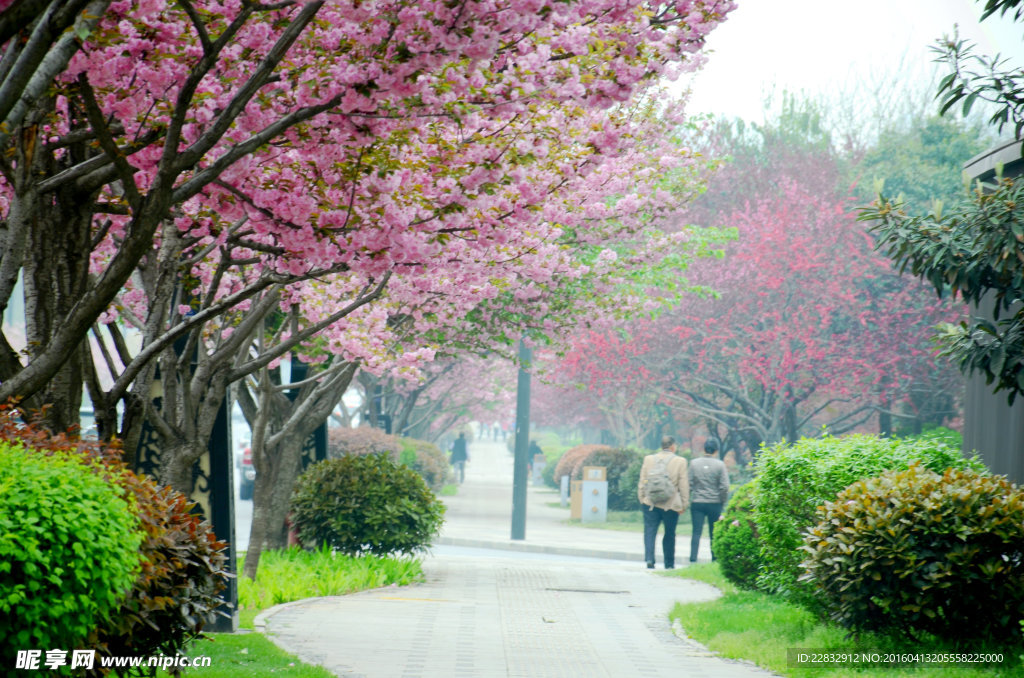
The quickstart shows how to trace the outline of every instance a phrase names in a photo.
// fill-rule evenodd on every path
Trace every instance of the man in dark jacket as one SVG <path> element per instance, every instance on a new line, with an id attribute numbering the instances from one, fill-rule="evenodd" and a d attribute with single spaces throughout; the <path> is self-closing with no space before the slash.
<path id="1" fill-rule="evenodd" d="M 457 481 L 461 484 L 464 480 L 465 476 L 465 464 L 469 459 L 467 444 L 464 433 L 460 433 L 458 438 L 453 443 L 450 461 L 454 469 Z"/>
<path id="2" fill-rule="evenodd" d="M 729 477 L 724 462 L 717 458 L 719 447 L 716 440 L 709 438 L 704 445 L 705 456 L 691 461 L 689 468 L 689 485 L 691 493 L 691 504 L 692 532 L 690 556 L 690 562 L 696 562 L 703 525 L 706 517 L 708 524 L 709 541 L 713 539 L 713 525 L 720 517 L 729 495 Z"/>

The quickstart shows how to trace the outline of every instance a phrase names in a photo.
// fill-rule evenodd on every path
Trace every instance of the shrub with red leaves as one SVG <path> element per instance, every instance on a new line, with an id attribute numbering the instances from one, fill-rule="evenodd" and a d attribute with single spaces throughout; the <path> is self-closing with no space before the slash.
<path id="1" fill-rule="evenodd" d="M 555 483 L 560 482 L 560 478 L 564 475 L 568 475 L 577 480 L 582 471 L 583 461 L 594 452 L 601 450 L 610 450 L 611 448 L 606 445 L 585 444 L 571 448 L 564 453 L 557 463 L 554 474 Z"/>
<path id="2" fill-rule="evenodd" d="M 368 426 L 362 426 L 358 428 L 348 428 L 340 427 L 328 429 L 328 458 L 339 458 L 343 456 L 362 456 L 374 454 L 385 454 L 394 462 L 398 462 L 402 446 L 399 438 L 388 434 L 380 429 Z"/>

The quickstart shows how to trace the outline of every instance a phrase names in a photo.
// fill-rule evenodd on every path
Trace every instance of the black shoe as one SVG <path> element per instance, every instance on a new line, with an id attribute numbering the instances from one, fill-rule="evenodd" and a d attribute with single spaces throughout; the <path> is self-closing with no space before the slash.
<path id="1" fill-rule="evenodd" d="M 693 563 L 697 562 L 697 559 L 695 558 L 691 558 L 690 557 L 689 562 Z"/>
<path id="2" fill-rule="evenodd" d="M 647 569 L 654 569 L 655 567 L 655 563 L 652 561 L 648 561 L 646 564 Z"/>
<path id="3" fill-rule="evenodd" d="M 675 569 L 674 565 L 666 565 L 665 568 L 665 570 L 671 570 Z"/>

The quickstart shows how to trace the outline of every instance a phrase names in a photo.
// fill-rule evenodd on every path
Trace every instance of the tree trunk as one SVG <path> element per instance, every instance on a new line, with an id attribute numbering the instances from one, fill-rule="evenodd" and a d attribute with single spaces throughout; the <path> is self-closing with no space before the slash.
<path id="1" fill-rule="evenodd" d="M 787 401 L 784 408 L 782 425 L 783 427 L 783 435 L 789 443 L 795 443 L 798 439 L 796 408 L 795 404 Z"/>
<path id="2" fill-rule="evenodd" d="M 393 416 L 393 434 L 401 436 L 408 435 L 410 427 L 410 419 L 416 408 L 419 397 L 424 392 L 425 388 L 421 387 L 414 390 L 401 399 L 401 406 Z"/>
<path id="3" fill-rule="evenodd" d="M 31 361 L 51 345 L 53 337 L 63 326 L 72 309 L 85 295 L 88 285 L 90 254 L 92 247 L 92 210 L 82 206 L 92 204 L 95 195 L 81 195 L 65 187 L 54 195 L 40 196 L 33 191 L 18 197 L 22 200 L 34 200 L 35 204 L 28 207 L 33 219 L 24 225 L 25 247 L 23 275 L 27 348 Z M 82 350 L 70 350 L 65 354 L 63 363 L 38 395 L 35 402 L 49 405 L 44 421 L 53 432 L 65 432 L 70 425 L 78 424 L 84 383 L 83 356 L 88 359 L 87 340 Z M 35 171 L 51 173 L 57 171 L 59 167 L 49 167 L 45 153 L 39 153 L 28 159 Z"/>
<path id="4" fill-rule="evenodd" d="M 881 437 L 887 438 L 891 437 L 893 432 L 892 425 L 892 415 L 889 409 L 889 403 L 883 401 L 881 404 L 882 408 L 879 412 L 879 433 Z"/>
<path id="5" fill-rule="evenodd" d="M 255 581 L 262 551 L 266 549 L 279 549 L 287 547 L 287 530 L 286 521 L 290 506 L 292 490 L 301 469 L 301 455 L 304 438 L 289 436 L 281 444 L 268 451 L 269 469 L 257 472 L 254 488 L 254 509 L 249 544 L 244 567 L 244 574 Z"/>
<path id="6" fill-rule="evenodd" d="M 239 388 L 239 398 L 243 403 L 243 410 L 258 411 L 259 415 L 267 417 L 266 422 L 255 421 L 253 441 L 253 460 L 256 472 L 254 491 L 254 512 L 244 573 L 255 580 L 261 554 L 264 549 L 283 548 L 287 546 L 286 519 L 295 482 L 302 470 L 301 465 L 303 446 L 316 428 L 324 423 L 351 382 L 356 368 L 353 364 L 346 372 L 329 377 L 324 383 L 308 384 L 301 388 L 294 400 L 270 389 L 262 390 L 258 407 L 252 392 L 243 388 Z M 279 437 L 271 446 L 265 443 L 273 436 Z M 302 417 L 293 417 L 300 411 L 304 412 Z M 265 378 L 262 387 L 268 386 Z"/>
<path id="7" fill-rule="evenodd" d="M 161 465 L 159 475 L 159 480 L 161 484 L 170 486 L 187 497 L 191 496 L 193 488 L 193 467 L 196 461 L 200 459 L 205 450 L 205 443 L 198 450 L 193 442 L 184 440 L 170 441 L 164 440 L 161 452 Z"/>

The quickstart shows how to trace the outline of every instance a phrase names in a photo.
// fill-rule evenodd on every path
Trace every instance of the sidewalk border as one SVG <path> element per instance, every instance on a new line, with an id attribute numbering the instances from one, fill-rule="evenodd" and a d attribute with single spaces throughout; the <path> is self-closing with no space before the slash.
<path id="1" fill-rule="evenodd" d="M 529 552 L 556 555 L 582 557 L 639 562 L 643 561 L 642 542 L 635 551 L 620 551 L 557 546 L 515 541 L 491 541 L 460 537 L 446 537 L 442 536 L 434 539 L 434 544 L 439 545 L 455 546 L 521 552 Z"/>
<path id="2" fill-rule="evenodd" d="M 304 598 L 279 604 L 263 610 L 254 618 L 253 625 L 253 630 L 259 634 L 266 635 L 266 627 L 269 619 L 275 614 L 286 609 L 312 601 L 330 598 L 338 596 L 315 596 L 317 597 Z"/>

